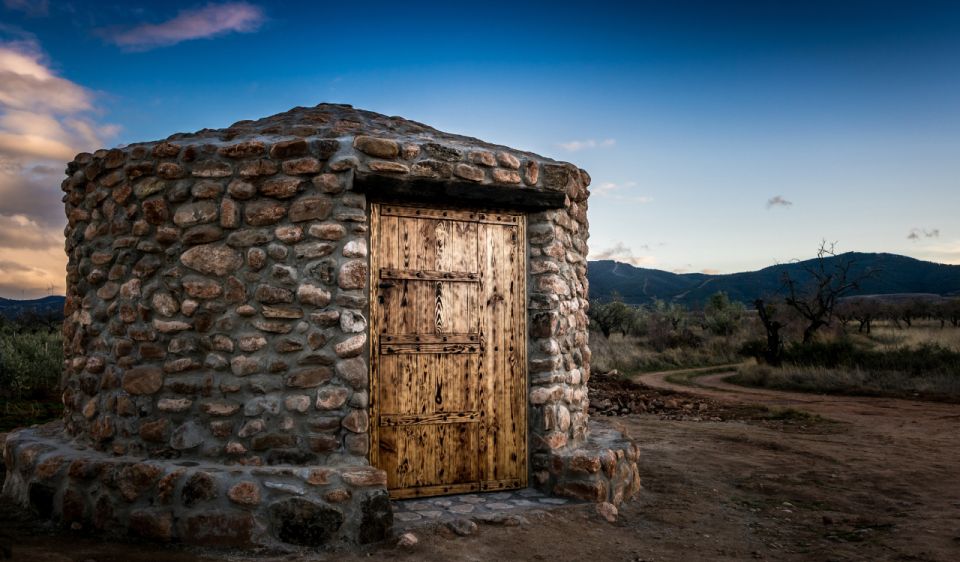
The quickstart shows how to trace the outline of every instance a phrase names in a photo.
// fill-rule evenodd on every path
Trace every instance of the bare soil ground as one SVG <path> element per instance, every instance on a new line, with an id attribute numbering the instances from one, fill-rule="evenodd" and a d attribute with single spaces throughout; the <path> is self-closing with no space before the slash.
<path id="1" fill-rule="evenodd" d="M 473 536 L 457 537 L 444 528 L 418 528 L 419 544 L 409 550 L 387 545 L 354 552 L 284 555 L 248 552 L 217 553 L 132 543 L 105 543 L 82 533 L 53 532 L 9 505 L 0 505 L 0 529 L 14 549 L 14 560 L 53 561 L 193 562 L 219 560 L 359 560 L 370 559 L 423 560 L 621 560 L 638 561 L 707 560 L 960 560 L 960 405 L 888 399 L 806 395 L 738 387 L 724 383 L 722 373 L 698 378 L 699 387 L 677 387 L 657 373 L 640 376 L 641 386 L 618 380 L 591 379 L 593 398 L 643 402 L 644 414 L 631 413 L 614 418 L 642 444 L 641 470 L 645 486 L 638 499 L 623 506 L 614 525 L 601 520 L 589 506 L 563 508 L 528 516 L 530 524 L 512 527 L 483 525 Z"/>

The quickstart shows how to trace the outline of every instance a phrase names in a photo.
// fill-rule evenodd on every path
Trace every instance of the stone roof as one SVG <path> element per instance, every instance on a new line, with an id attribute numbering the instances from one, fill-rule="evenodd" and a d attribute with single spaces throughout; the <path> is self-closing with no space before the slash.
<path id="1" fill-rule="evenodd" d="M 573 164 L 460 135 L 443 132 L 423 124 L 399 117 L 392 117 L 339 104 L 321 104 L 312 108 L 299 107 L 263 119 L 240 121 L 224 129 L 205 129 L 192 133 L 177 133 L 161 141 L 137 143 L 118 149 L 79 154 L 67 173 L 80 167 L 111 168 L 126 161 L 133 177 L 154 171 L 148 160 L 179 161 L 187 174 L 196 177 L 255 176 L 276 173 L 282 163 L 284 174 L 349 173 L 354 189 L 389 197 L 409 198 L 441 196 L 530 209 L 562 207 L 586 199 L 590 176 Z"/>
<path id="2" fill-rule="evenodd" d="M 264 140 L 294 137 L 339 138 L 361 136 L 374 136 L 415 143 L 435 142 L 463 149 L 482 149 L 490 151 L 506 151 L 542 162 L 559 163 L 556 160 L 533 153 L 487 142 L 476 138 L 445 132 L 424 124 L 397 116 L 388 116 L 374 112 L 355 108 L 347 104 L 322 103 L 314 107 L 295 107 L 285 112 L 255 120 L 243 120 L 223 129 L 205 129 L 192 133 L 179 133 L 168 136 L 167 141 L 207 140 L 225 142 L 260 138 Z"/>

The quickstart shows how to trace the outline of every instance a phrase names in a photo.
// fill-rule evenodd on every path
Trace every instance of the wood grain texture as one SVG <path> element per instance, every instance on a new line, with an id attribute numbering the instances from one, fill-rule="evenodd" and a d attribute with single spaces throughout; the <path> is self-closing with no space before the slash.
<path id="1" fill-rule="evenodd" d="M 527 460 L 526 431 L 526 310 L 524 216 L 508 213 L 373 204 L 371 214 L 371 286 L 375 288 L 371 314 L 371 463 L 387 471 L 391 497 L 412 497 L 526 486 Z"/>

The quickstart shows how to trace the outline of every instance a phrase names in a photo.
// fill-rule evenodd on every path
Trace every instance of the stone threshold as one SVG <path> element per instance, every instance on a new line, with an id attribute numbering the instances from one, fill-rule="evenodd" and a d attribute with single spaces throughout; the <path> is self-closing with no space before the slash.
<path id="1" fill-rule="evenodd" d="M 450 522 L 460 519 L 505 520 L 512 516 L 520 516 L 527 513 L 589 503 L 569 498 L 552 497 L 532 488 L 509 491 L 461 494 L 424 498 L 397 500 L 392 501 L 394 528 L 400 531 Z"/>

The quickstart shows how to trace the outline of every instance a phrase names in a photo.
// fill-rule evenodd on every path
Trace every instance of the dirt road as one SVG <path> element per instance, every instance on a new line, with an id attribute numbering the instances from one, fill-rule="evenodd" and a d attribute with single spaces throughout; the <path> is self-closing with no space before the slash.
<path id="1" fill-rule="evenodd" d="M 705 388 L 679 387 L 717 402 L 748 403 L 805 410 L 835 421 L 786 416 L 785 422 L 664 420 L 652 413 L 614 418 L 641 443 L 644 487 L 639 499 L 622 507 L 620 519 L 613 525 L 599 519 L 589 507 L 565 508 L 529 518 L 531 523 L 516 527 L 482 526 L 474 536 L 457 537 L 444 529 L 418 529 L 419 545 L 407 551 L 387 545 L 358 553 L 306 554 L 299 557 L 256 557 L 254 553 L 210 553 L 123 543 L 103 543 L 81 533 L 53 533 L 8 506 L 0 506 L 0 529 L 14 542 L 16 560 L 123 562 L 241 560 L 367 560 L 374 558 L 405 560 L 592 560 L 666 561 L 711 560 L 960 560 L 960 405 L 867 398 L 826 397 L 739 388 L 722 382 L 723 375 L 708 375 L 697 379 Z M 660 375 L 643 376 L 642 382 L 667 389 L 675 388 Z"/>

